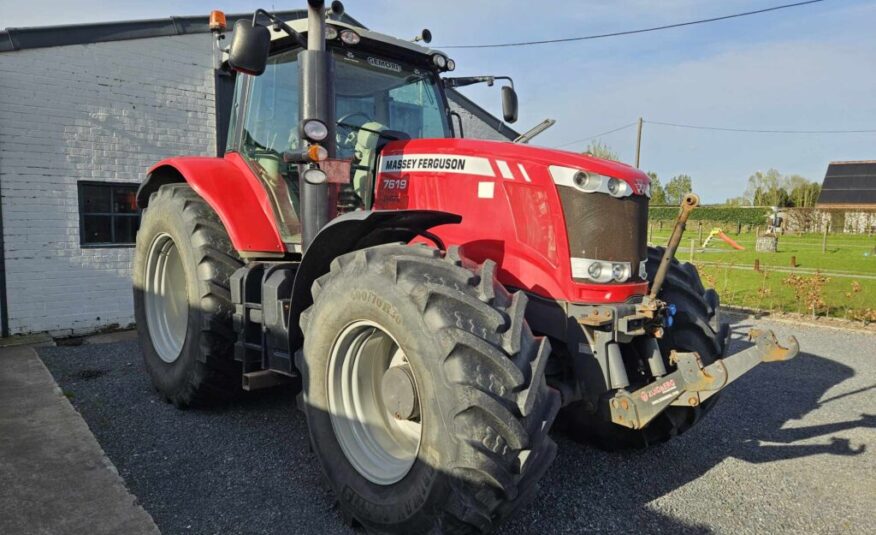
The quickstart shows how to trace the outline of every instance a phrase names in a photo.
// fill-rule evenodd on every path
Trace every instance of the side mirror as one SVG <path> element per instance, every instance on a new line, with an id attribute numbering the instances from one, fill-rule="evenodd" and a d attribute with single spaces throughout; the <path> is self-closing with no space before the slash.
<path id="1" fill-rule="evenodd" d="M 240 19 L 234 24 L 232 42 L 230 47 L 228 63 L 233 70 L 255 76 L 261 75 L 265 70 L 270 48 L 270 33 L 267 27 L 258 24 L 254 24 L 252 20 Z"/>
<path id="2" fill-rule="evenodd" d="M 512 123 L 516 122 L 518 115 L 518 101 L 516 92 L 510 85 L 501 87 L 503 115 L 505 122 Z"/>

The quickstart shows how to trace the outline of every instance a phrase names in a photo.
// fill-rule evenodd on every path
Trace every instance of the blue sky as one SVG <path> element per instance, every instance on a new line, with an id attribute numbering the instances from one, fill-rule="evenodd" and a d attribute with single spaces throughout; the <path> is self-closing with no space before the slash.
<path id="1" fill-rule="evenodd" d="M 522 131 L 549 116 L 559 122 L 536 140 L 538 145 L 557 146 L 631 123 L 641 116 L 647 120 L 736 128 L 824 130 L 876 129 L 876 1 L 828 0 L 822 3 L 727 21 L 625 37 L 519 48 L 446 50 L 457 62 L 457 75 L 498 74 L 513 76 L 522 108 L 516 128 Z M 434 46 L 556 38 L 645 27 L 774 6 L 791 0 L 697 0 L 561 1 L 537 3 L 525 0 L 420 2 L 397 0 L 346 0 L 348 12 L 376 31 L 412 38 L 423 26 L 432 29 Z M 829 161 L 876 159 L 876 133 L 836 135 L 750 134 L 685 130 L 645 123 L 641 167 L 666 179 L 681 172 L 692 176 L 695 188 L 708 203 L 742 194 L 749 174 L 772 167 L 820 181 Z M 303 6 L 304 0 L 288 2 L 239 0 L 130 2 L 101 0 L 29 1 L 0 0 L 0 28 L 201 14 L 216 8 L 242 13 L 258 7 L 289 9 Z M 602 137 L 627 162 L 633 159 L 635 127 Z M 474 86 L 464 92 L 494 114 L 499 114 L 499 90 Z M 584 150 L 586 142 L 565 148 Z"/>

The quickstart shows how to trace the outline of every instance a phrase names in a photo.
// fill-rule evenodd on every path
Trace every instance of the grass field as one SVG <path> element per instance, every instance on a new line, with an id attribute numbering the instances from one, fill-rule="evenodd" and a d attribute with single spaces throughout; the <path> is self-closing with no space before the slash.
<path id="1" fill-rule="evenodd" d="M 755 233 L 743 233 L 738 235 L 728 232 L 728 236 L 746 249 L 742 251 L 735 250 L 718 238 L 713 238 L 705 249 L 697 242 L 694 248 L 693 260 L 700 271 L 705 285 L 715 288 L 721 296 L 723 303 L 751 308 L 832 316 L 867 321 L 876 321 L 876 236 L 836 234 L 828 235 L 826 251 L 822 252 L 822 234 L 784 235 L 779 238 L 778 253 L 755 252 Z M 698 227 L 690 224 L 677 255 L 680 260 L 687 261 L 691 259 L 690 240 L 698 241 Z M 657 245 L 665 244 L 669 236 L 668 225 L 662 232 L 655 229 L 650 241 Z M 761 271 L 753 270 L 756 259 L 760 265 Z M 707 236 L 710 229 L 703 228 L 703 237 Z M 792 256 L 797 266 L 792 268 Z"/>

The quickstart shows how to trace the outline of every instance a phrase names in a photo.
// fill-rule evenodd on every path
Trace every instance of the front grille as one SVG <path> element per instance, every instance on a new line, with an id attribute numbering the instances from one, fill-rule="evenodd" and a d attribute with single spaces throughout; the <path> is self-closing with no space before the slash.
<path id="1" fill-rule="evenodd" d="M 618 198 L 599 193 L 586 193 L 571 187 L 558 186 L 558 191 L 563 208 L 571 256 L 605 261 L 630 262 L 632 275 L 628 282 L 641 281 L 638 275 L 639 263 L 647 257 L 647 231 L 648 201 L 647 197 L 640 195 Z M 589 282 L 581 278 L 580 282 Z"/>

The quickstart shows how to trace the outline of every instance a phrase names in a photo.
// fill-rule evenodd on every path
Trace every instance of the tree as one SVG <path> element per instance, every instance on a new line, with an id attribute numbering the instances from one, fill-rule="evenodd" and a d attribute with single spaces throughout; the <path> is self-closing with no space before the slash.
<path id="1" fill-rule="evenodd" d="M 782 175 L 777 169 L 770 169 L 765 172 L 758 171 L 749 177 L 748 184 L 744 197 L 746 204 L 753 206 L 799 207 L 813 207 L 820 192 L 820 185 L 799 175 Z"/>
<path id="2" fill-rule="evenodd" d="M 585 154 L 598 158 L 616 161 L 620 161 L 619 157 L 608 145 L 604 144 L 597 140 L 590 143 L 584 153 Z"/>
<path id="3" fill-rule="evenodd" d="M 656 173 L 654 172 L 647 172 L 650 179 L 651 189 L 650 205 L 655 206 L 666 205 L 666 197 L 664 189 Z"/>
<path id="4" fill-rule="evenodd" d="M 728 207 L 741 207 L 746 205 L 745 198 L 741 196 L 729 198 L 725 201 L 724 205 Z"/>
<path id="5" fill-rule="evenodd" d="M 810 208 L 814 207 L 821 190 L 821 185 L 816 182 L 811 182 L 798 175 L 791 176 L 789 196 L 793 207 Z"/>
<path id="6" fill-rule="evenodd" d="M 692 180 L 690 176 L 683 174 L 676 176 L 669 180 L 665 187 L 665 199 L 667 204 L 672 205 L 679 205 L 686 194 L 692 192 Z"/>

